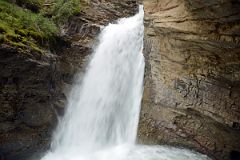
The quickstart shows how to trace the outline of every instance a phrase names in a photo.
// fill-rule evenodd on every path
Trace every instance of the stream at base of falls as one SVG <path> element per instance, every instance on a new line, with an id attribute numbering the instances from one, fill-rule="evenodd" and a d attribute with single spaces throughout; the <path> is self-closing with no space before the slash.
<path id="1" fill-rule="evenodd" d="M 87 68 L 86 73 L 81 81 L 74 86 L 68 98 L 68 103 L 65 115 L 59 122 L 59 125 L 54 133 L 51 148 L 40 160 L 211 160 L 206 156 L 189 150 L 163 146 L 154 146 L 140 145 L 136 144 L 137 130 L 143 89 L 144 69 L 145 64 L 142 52 L 143 48 L 144 26 L 143 22 L 144 14 L 143 6 L 140 6 L 139 13 L 132 17 L 119 19 L 115 24 L 110 24 L 102 29 L 99 39 Z"/>

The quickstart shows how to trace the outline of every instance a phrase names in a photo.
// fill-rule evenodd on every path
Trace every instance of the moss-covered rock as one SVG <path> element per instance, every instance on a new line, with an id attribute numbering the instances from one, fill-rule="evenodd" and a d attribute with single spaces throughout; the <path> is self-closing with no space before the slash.
<path id="1" fill-rule="evenodd" d="M 19 49 L 34 49 L 40 51 L 45 42 L 55 38 L 54 37 L 58 34 L 59 30 L 55 23 L 50 19 L 46 18 L 42 15 L 40 14 L 34 13 L 30 10 L 24 9 L 12 3 L 2 0 L 0 0 L 0 42 L 2 43 L 6 43 L 15 46 L 19 47 Z"/>

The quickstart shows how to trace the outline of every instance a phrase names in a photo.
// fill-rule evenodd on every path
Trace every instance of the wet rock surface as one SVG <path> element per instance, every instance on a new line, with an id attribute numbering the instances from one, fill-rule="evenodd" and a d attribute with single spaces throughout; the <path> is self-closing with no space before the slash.
<path id="1" fill-rule="evenodd" d="M 132 15 L 137 11 L 137 6 L 136 1 L 127 0 L 119 1 L 103 1 L 93 0 L 88 2 L 88 8 L 69 19 L 69 20 L 62 28 L 60 37 L 57 41 L 57 45 L 53 46 L 51 50 L 47 50 L 43 53 L 39 53 L 31 51 L 21 51 L 17 48 L 1 44 L 0 49 L 0 103 L 0 159 L 9 160 L 25 160 L 48 149 L 51 141 L 51 134 L 57 123 L 57 116 L 61 116 L 64 112 L 68 94 L 72 85 L 75 83 L 74 78 L 77 72 L 83 73 L 85 65 L 89 58 L 94 43 L 97 43 L 96 38 L 102 26 L 121 17 Z"/>
<path id="2" fill-rule="evenodd" d="M 240 24 L 240 5 L 239 1 L 222 1 L 218 0 L 210 1 L 202 1 L 174 0 L 170 1 L 162 0 L 144 0 L 145 12 L 145 48 L 144 52 L 146 60 L 145 87 L 139 129 L 139 142 L 158 144 L 167 144 L 192 148 L 208 155 L 214 159 L 226 160 L 231 158 L 232 153 L 236 154 L 240 152 L 240 132 L 239 128 L 240 118 Z"/>

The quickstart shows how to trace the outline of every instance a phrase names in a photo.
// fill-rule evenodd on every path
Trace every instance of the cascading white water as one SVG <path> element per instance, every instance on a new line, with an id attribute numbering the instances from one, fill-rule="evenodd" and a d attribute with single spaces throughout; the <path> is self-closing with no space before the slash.
<path id="1" fill-rule="evenodd" d="M 184 160 L 188 159 L 195 160 L 208 160 L 206 156 L 186 150 L 159 146 L 146 146 L 136 145 L 135 142 L 143 87 L 144 65 L 144 58 L 142 53 L 143 45 L 143 38 L 144 28 L 143 21 L 144 13 L 143 8 L 141 5 L 139 13 L 132 17 L 120 19 L 116 24 L 110 24 L 102 30 L 99 40 L 99 44 L 96 48 L 81 84 L 75 85 L 69 97 L 69 102 L 66 113 L 60 123 L 54 135 L 51 150 L 41 160 L 156 160 Z"/>

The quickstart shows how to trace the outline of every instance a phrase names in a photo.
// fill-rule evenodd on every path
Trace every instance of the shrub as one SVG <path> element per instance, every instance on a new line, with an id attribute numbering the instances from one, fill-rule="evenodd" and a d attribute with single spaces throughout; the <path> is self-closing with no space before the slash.
<path id="1" fill-rule="evenodd" d="M 59 25 L 63 24 L 67 19 L 75 14 L 79 13 L 81 9 L 80 6 L 80 0 L 67 0 L 69 1 L 63 0 L 55 0 L 55 5 L 53 7 L 52 12 L 53 20 Z"/>

